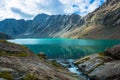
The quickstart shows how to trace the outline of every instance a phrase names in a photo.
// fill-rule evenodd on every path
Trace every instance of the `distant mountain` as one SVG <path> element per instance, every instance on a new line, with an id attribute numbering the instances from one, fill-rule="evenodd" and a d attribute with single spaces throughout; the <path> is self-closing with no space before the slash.
<path id="1" fill-rule="evenodd" d="M 15 38 L 42 38 L 51 37 L 51 38 L 55 37 L 59 37 L 76 38 L 84 38 L 101 39 L 120 39 L 119 32 L 120 34 L 120 0 L 106 0 L 106 2 L 101 6 L 93 12 L 88 14 L 88 15 L 84 17 L 80 17 L 80 16 L 76 14 L 68 15 L 54 15 L 40 14 L 36 16 L 33 20 L 26 20 L 28 21 L 23 20 L 7 19 L 0 21 L 0 32 L 3 32 L 10 35 L 11 36 Z"/>
<path id="2" fill-rule="evenodd" d="M 26 21 L 24 20 L 20 20 L 10 19 L 6 19 L 2 21 L 0 21 L 0 32 L 2 32 L 8 34 L 13 37 L 15 37 L 25 32 L 28 26 L 27 25 Z"/>
<path id="3" fill-rule="evenodd" d="M 8 35 L 0 32 L 0 39 L 11 39 L 13 38 Z"/>
<path id="4" fill-rule="evenodd" d="M 75 14 L 69 15 L 50 15 L 52 16 L 44 14 L 40 14 L 38 15 L 32 20 L 27 20 L 29 21 L 22 20 L 8 19 L 1 21 L 0 22 L 0 31 L 3 32 L 4 32 L 12 36 L 12 37 L 19 38 L 29 38 L 27 37 L 31 38 L 46 37 L 59 37 L 59 35 L 61 35 L 61 34 L 66 32 L 67 31 L 71 30 L 75 28 L 75 26 L 79 25 L 83 25 L 84 24 L 84 20 L 83 19 L 82 20 L 80 16 Z M 59 34 L 57 34 L 58 32 Z"/>

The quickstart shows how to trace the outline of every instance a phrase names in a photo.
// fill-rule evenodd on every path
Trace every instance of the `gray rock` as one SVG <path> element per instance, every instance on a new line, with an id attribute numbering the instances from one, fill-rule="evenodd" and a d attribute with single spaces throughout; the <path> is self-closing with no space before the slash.
<path id="1" fill-rule="evenodd" d="M 86 74 L 87 74 L 91 73 L 94 69 L 101 65 L 103 65 L 104 61 L 104 57 L 101 56 L 97 54 L 93 54 L 95 55 L 92 55 L 79 59 L 75 62 L 73 63 L 77 64 L 77 65 L 82 72 Z"/>
<path id="2" fill-rule="evenodd" d="M 105 64 L 98 67 L 93 71 L 88 75 L 93 79 L 98 80 L 96 79 L 101 80 L 119 80 L 120 78 L 120 60 L 116 61 L 115 61 L 104 63 Z"/>
<path id="3" fill-rule="evenodd" d="M 120 60 L 120 45 L 117 45 L 111 48 L 112 49 L 107 49 L 106 52 L 107 55 L 115 59 Z"/>
<path id="4" fill-rule="evenodd" d="M 110 49 L 109 49 L 102 53 L 92 55 L 79 59 L 76 61 L 75 62 L 81 71 L 86 74 L 92 79 L 90 80 L 120 80 L 120 45 L 117 45 L 113 47 Z"/>

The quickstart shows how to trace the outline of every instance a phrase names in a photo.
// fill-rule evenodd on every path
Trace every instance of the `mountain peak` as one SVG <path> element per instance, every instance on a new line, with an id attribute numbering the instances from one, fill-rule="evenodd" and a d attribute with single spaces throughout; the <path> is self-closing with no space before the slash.
<path id="1" fill-rule="evenodd" d="M 49 15 L 42 13 L 40 14 L 37 15 L 37 17 L 36 15 L 34 19 L 38 17 L 48 17 Z"/>
<path id="2" fill-rule="evenodd" d="M 45 21 L 46 21 L 47 18 L 50 17 L 49 15 L 45 14 L 41 13 L 43 14 L 39 14 L 36 16 L 35 17 L 33 20 L 34 22 L 34 24 L 36 24 L 40 22 L 43 23 Z"/>

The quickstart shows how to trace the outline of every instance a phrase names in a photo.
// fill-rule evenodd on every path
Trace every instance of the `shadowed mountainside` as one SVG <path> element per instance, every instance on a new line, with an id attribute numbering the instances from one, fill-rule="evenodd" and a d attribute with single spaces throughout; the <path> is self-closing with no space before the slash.
<path id="1" fill-rule="evenodd" d="M 13 38 L 8 35 L 0 32 L 0 39 L 11 39 Z"/>
<path id="2" fill-rule="evenodd" d="M 3 32 L 10 35 L 11 36 L 15 38 L 28 38 L 26 37 L 34 38 L 38 38 L 43 37 L 41 38 L 50 37 L 60 37 L 58 36 L 66 32 L 67 31 L 71 30 L 75 28 L 75 26 L 79 25 L 83 25 L 84 24 L 84 20 L 83 19 L 82 20 L 80 16 L 75 14 L 69 15 L 50 15 L 52 16 L 45 14 L 41 14 L 37 15 L 33 20 L 24 21 L 26 20 L 20 20 L 10 19 L 6 19 L 2 21 L 0 21 L 0 32 Z M 57 34 L 58 33 L 60 34 Z"/>
<path id="3" fill-rule="evenodd" d="M 33 20 L 26 20 L 28 21 L 23 20 L 7 19 L 0 21 L 0 32 L 4 32 L 4 33 L 8 34 L 14 38 L 44 38 L 48 37 L 53 38 L 53 37 L 72 38 L 83 38 L 100 39 L 120 39 L 119 32 L 120 34 L 120 0 L 106 0 L 106 2 L 93 12 L 88 14 L 88 15 L 84 17 L 80 17 L 80 16 L 76 14 L 68 15 L 54 15 L 40 14 L 36 16 Z"/>

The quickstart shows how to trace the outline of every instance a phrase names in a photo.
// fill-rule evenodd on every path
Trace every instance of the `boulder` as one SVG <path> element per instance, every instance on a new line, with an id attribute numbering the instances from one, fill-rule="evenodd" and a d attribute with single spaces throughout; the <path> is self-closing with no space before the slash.
<path id="1" fill-rule="evenodd" d="M 93 54 L 95 55 L 92 55 L 79 59 L 75 62 L 73 63 L 77 64 L 77 65 L 81 71 L 85 74 L 87 74 L 87 75 L 93 71 L 94 71 L 94 69 L 101 65 L 103 65 L 104 61 L 104 57 L 101 56 L 97 54 Z"/>
<path id="2" fill-rule="evenodd" d="M 115 61 L 104 63 L 105 64 L 98 67 L 95 69 L 93 69 L 95 70 L 88 74 L 88 76 L 93 80 L 120 80 L 120 60 L 116 60 L 118 61 Z"/>
<path id="3" fill-rule="evenodd" d="M 91 55 L 77 60 L 73 63 L 77 64 L 78 68 L 84 73 L 88 76 L 89 76 L 91 80 L 120 80 L 120 45 L 116 45 L 116 46 L 111 47 L 113 48 L 108 49 L 104 52 L 96 54 Z"/>
<path id="4" fill-rule="evenodd" d="M 117 46 L 113 46 L 111 49 L 107 49 L 105 52 L 105 54 L 113 58 L 114 59 L 120 60 L 120 45 L 115 45 Z"/>

